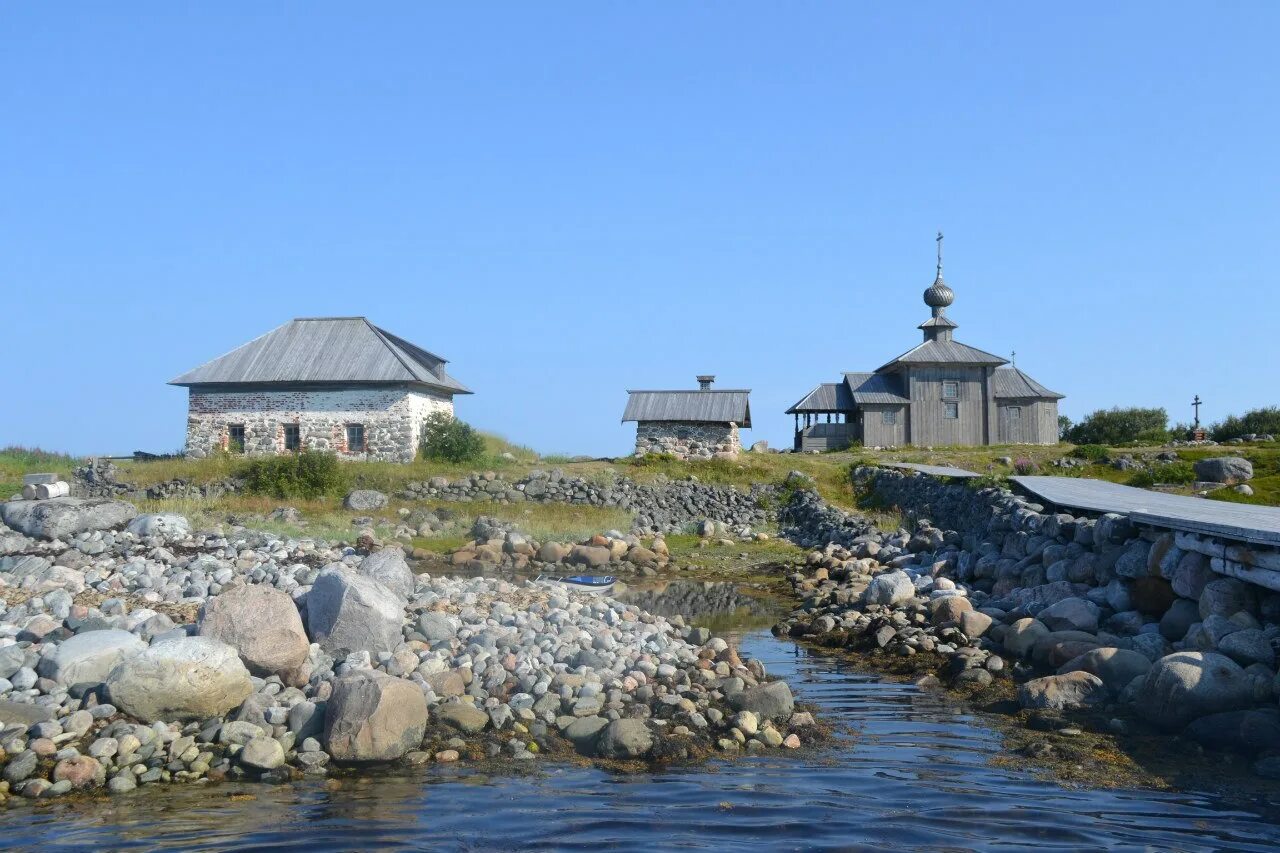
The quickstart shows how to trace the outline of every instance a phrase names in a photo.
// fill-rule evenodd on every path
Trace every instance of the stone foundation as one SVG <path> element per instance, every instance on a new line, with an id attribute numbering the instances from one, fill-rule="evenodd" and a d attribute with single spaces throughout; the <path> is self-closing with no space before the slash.
<path id="1" fill-rule="evenodd" d="M 230 426 L 243 424 L 245 432 L 243 453 L 250 456 L 275 455 L 285 451 L 285 424 L 298 424 L 302 448 L 336 454 L 340 459 L 410 462 L 416 457 L 424 419 L 436 411 L 454 412 L 451 397 L 415 388 L 393 386 L 326 390 L 236 390 L 224 391 L 190 390 L 186 458 L 202 458 L 230 448 Z M 353 450 L 347 446 L 347 425 L 359 424 L 364 427 L 365 449 Z"/>
<path id="2" fill-rule="evenodd" d="M 635 454 L 639 456 L 661 453 L 684 459 L 728 458 L 737 456 L 742 450 L 737 423 L 696 423 L 680 421 L 645 421 L 638 423 Z"/>

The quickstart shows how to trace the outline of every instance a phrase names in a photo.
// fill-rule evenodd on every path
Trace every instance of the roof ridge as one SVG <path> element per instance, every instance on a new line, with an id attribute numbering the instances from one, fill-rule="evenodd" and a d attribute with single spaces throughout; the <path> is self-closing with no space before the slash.
<path id="1" fill-rule="evenodd" d="M 397 350 L 386 338 L 380 329 L 373 324 L 365 317 L 361 317 L 361 319 L 383 345 L 404 368 L 410 377 L 410 381 L 420 380 L 416 371 L 402 358 Z"/>

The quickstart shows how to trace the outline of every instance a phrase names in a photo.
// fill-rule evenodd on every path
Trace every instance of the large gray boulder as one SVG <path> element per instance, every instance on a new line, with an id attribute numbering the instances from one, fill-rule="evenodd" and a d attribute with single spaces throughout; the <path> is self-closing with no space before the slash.
<path id="1" fill-rule="evenodd" d="M 344 676 L 333 681 L 333 691 L 326 708 L 323 741 L 326 750 L 335 760 L 350 762 L 392 761 L 419 747 L 423 738 L 428 718 L 427 704 L 421 688 L 412 682 L 369 669 Z"/>
<path id="2" fill-rule="evenodd" d="M 750 711 L 759 715 L 763 718 L 776 719 L 789 717 L 794 709 L 794 700 L 789 686 L 784 681 L 774 681 L 745 689 L 727 696 L 727 703 L 736 711 Z"/>
<path id="3" fill-rule="evenodd" d="M 1206 716 L 1192 722 L 1184 731 L 1184 735 L 1212 749 L 1228 750 L 1253 755 L 1280 750 L 1280 711 L 1275 708 L 1224 712 Z"/>
<path id="4" fill-rule="evenodd" d="M 332 564 L 321 571 L 307 597 L 307 625 L 310 638 L 328 653 L 336 655 L 365 650 L 373 654 L 393 652 L 402 640 L 402 626 L 405 620 L 404 601 L 375 580 L 352 572 L 340 564 Z"/>
<path id="5" fill-rule="evenodd" d="M 1218 577 L 1211 569 L 1209 557 L 1198 552 L 1188 551 L 1182 554 L 1173 570 L 1171 581 L 1174 593 L 1181 597 L 1198 601 L 1206 585 Z"/>
<path id="6" fill-rule="evenodd" d="M 76 569 L 54 564 L 47 558 L 35 555 L 18 555 L 12 556 L 0 557 L 0 573 L 9 574 L 12 585 L 37 594 L 57 589 L 64 589 L 73 595 L 85 591 L 86 581 L 84 573 Z"/>
<path id="7" fill-rule="evenodd" d="M 397 545 L 371 553 L 363 559 L 357 568 L 357 572 L 376 581 L 406 601 L 413 594 L 415 583 L 415 576 L 409 567 L 402 550 Z"/>
<path id="8" fill-rule="evenodd" d="M 1253 478 L 1253 466 L 1248 460 L 1237 457 L 1216 457 L 1195 461 L 1194 466 L 1195 477 L 1199 481 L 1232 485 L 1244 482 Z"/>
<path id="9" fill-rule="evenodd" d="M 1101 679 L 1111 692 L 1117 694 L 1137 677 L 1146 674 L 1149 670 L 1152 662 L 1149 658 L 1136 651 L 1111 647 L 1105 647 L 1087 651 L 1063 665 L 1058 671 L 1059 675 L 1079 671 L 1090 673 Z"/>
<path id="10" fill-rule="evenodd" d="M 347 495 L 344 500 L 344 506 L 350 510 L 365 512 L 381 509 L 387 505 L 388 501 L 387 494 L 374 490 L 354 490 Z"/>
<path id="11" fill-rule="evenodd" d="M 863 594 L 864 600 L 867 604 L 877 604 L 891 607 L 911 600 L 915 595 L 915 588 L 909 576 L 904 572 L 895 570 L 875 576 L 868 585 Z"/>
<path id="12" fill-rule="evenodd" d="M 190 522 L 185 516 L 173 513 L 160 513 L 140 515 L 131 520 L 126 527 L 127 531 L 140 537 L 159 536 L 168 539 L 175 539 L 182 538 L 190 534 L 192 529 Z"/>
<path id="13" fill-rule="evenodd" d="M 112 669 L 105 682 L 111 703 L 127 714 L 146 722 L 182 720 L 199 720 L 220 716 L 243 703 L 253 690 L 250 675 L 233 647 L 208 637 L 183 637 L 158 642 L 142 652 L 125 658 Z"/>
<path id="14" fill-rule="evenodd" d="M 1051 631 L 1079 631 L 1096 634 L 1100 611 L 1098 606 L 1091 601 L 1080 598 L 1066 598 L 1037 613 L 1037 619 Z"/>
<path id="15" fill-rule="evenodd" d="M 1029 656 L 1037 643 L 1051 632 L 1042 622 L 1030 617 L 1024 617 L 1013 622 L 1006 631 L 1003 641 L 1004 648 L 1009 653 L 1019 658 L 1025 658 Z"/>
<path id="16" fill-rule="evenodd" d="M 63 685 L 94 684 L 103 682 L 119 662 L 148 648 L 138 636 L 127 631 L 116 629 L 88 631 L 71 637 L 59 644 L 55 652 L 41 659 L 38 668 L 40 674 Z"/>
<path id="17" fill-rule="evenodd" d="M 1257 599 L 1256 588 L 1246 582 L 1233 578 L 1220 578 L 1209 582 L 1204 586 L 1199 599 L 1199 614 L 1203 620 L 1214 614 L 1228 618 L 1241 611 L 1257 613 Z"/>
<path id="18" fill-rule="evenodd" d="M 599 737 L 596 746 L 596 753 L 602 757 L 618 759 L 635 759 L 647 755 L 653 747 L 653 736 L 643 720 L 630 718 L 611 721 Z"/>
<path id="19" fill-rule="evenodd" d="M 1259 662 L 1271 669 L 1275 668 L 1276 656 L 1268 636 L 1264 631 L 1254 628 L 1232 631 L 1217 642 L 1217 650 L 1231 658 L 1244 667 Z"/>
<path id="20" fill-rule="evenodd" d="M 1048 676 L 1027 681 L 1019 687 L 1018 700 L 1021 707 L 1035 709 L 1065 710 L 1091 706 L 1105 702 L 1108 696 L 1108 690 L 1101 678 L 1084 671 L 1074 671 L 1063 674 Z"/>
<path id="21" fill-rule="evenodd" d="M 288 593 L 270 586 L 255 584 L 235 587 L 206 600 L 199 611 L 197 632 L 201 636 L 210 637 L 234 647 L 250 673 L 263 677 L 278 675 L 287 682 L 296 682 L 300 669 L 308 656 L 310 644 L 296 605 Z"/>
<path id="22" fill-rule="evenodd" d="M 0 520 L 9 527 L 27 536 L 46 540 L 65 539 L 81 532 L 120 528 L 138 515 L 136 507 L 128 502 L 107 499 L 62 497 L 47 500 L 11 501 L 0 504 Z"/>
<path id="23" fill-rule="evenodd" d="M 1142 717 L 1165 729 L 1174 730 L 1181 728 L 1193 720 L 1212 714 L 1246 708 L 1254 701 L 1255 689 L 1252 678 L 1235 662 L 1223 655 L 1199 651 L 1174 653 L 1153 663 L 1137 692 L 1136 701 L 1137 710 Z"/>

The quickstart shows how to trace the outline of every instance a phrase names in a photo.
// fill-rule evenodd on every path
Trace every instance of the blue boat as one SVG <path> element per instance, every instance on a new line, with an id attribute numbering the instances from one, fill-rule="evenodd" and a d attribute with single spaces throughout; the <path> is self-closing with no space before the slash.
<path id="1" fill-rule="evenodd" d="M 617 580 L 615 576 L 592 576 L 588 575 L 564 576 L 539 575 L 534 582 L 561 584 L 568 588 L 595 594 L 606 594 L 611 592 Z"/>

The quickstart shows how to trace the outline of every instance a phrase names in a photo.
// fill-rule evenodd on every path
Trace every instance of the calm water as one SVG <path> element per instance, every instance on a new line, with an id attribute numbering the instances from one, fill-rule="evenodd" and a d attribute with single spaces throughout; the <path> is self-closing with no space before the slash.
<path id="1" fill-rule="evenodd" d="M 331 791 L 321 784 L 273 788 L 250 785 L 145 790 L 134 796 L 87 803 L 22 804 L 1 813 L 0 845 L 8 849 L 151 849 L 160 848 L 320 850 L 407 849 L 497 850 L 514 848 L 707 849 L 988 850 L 1274 850 L 1280 847 L 1280 824 L 1197 793 L 1167 794 L 1142 791 L 1070 790 L 985 764 L 999 741 L 978 719 L 956 713 L 943 699 L 901 684 L 881 682 L 834 660 L 753 629 L 741 644 L 831 719 L 850 728 L 832 747 L 818 753 L 754 758 L 635 776 L 547 764 L 523 776 L 493 777 L 458 767 L 425 770 L 408 777 L 379 777 Z"/>

